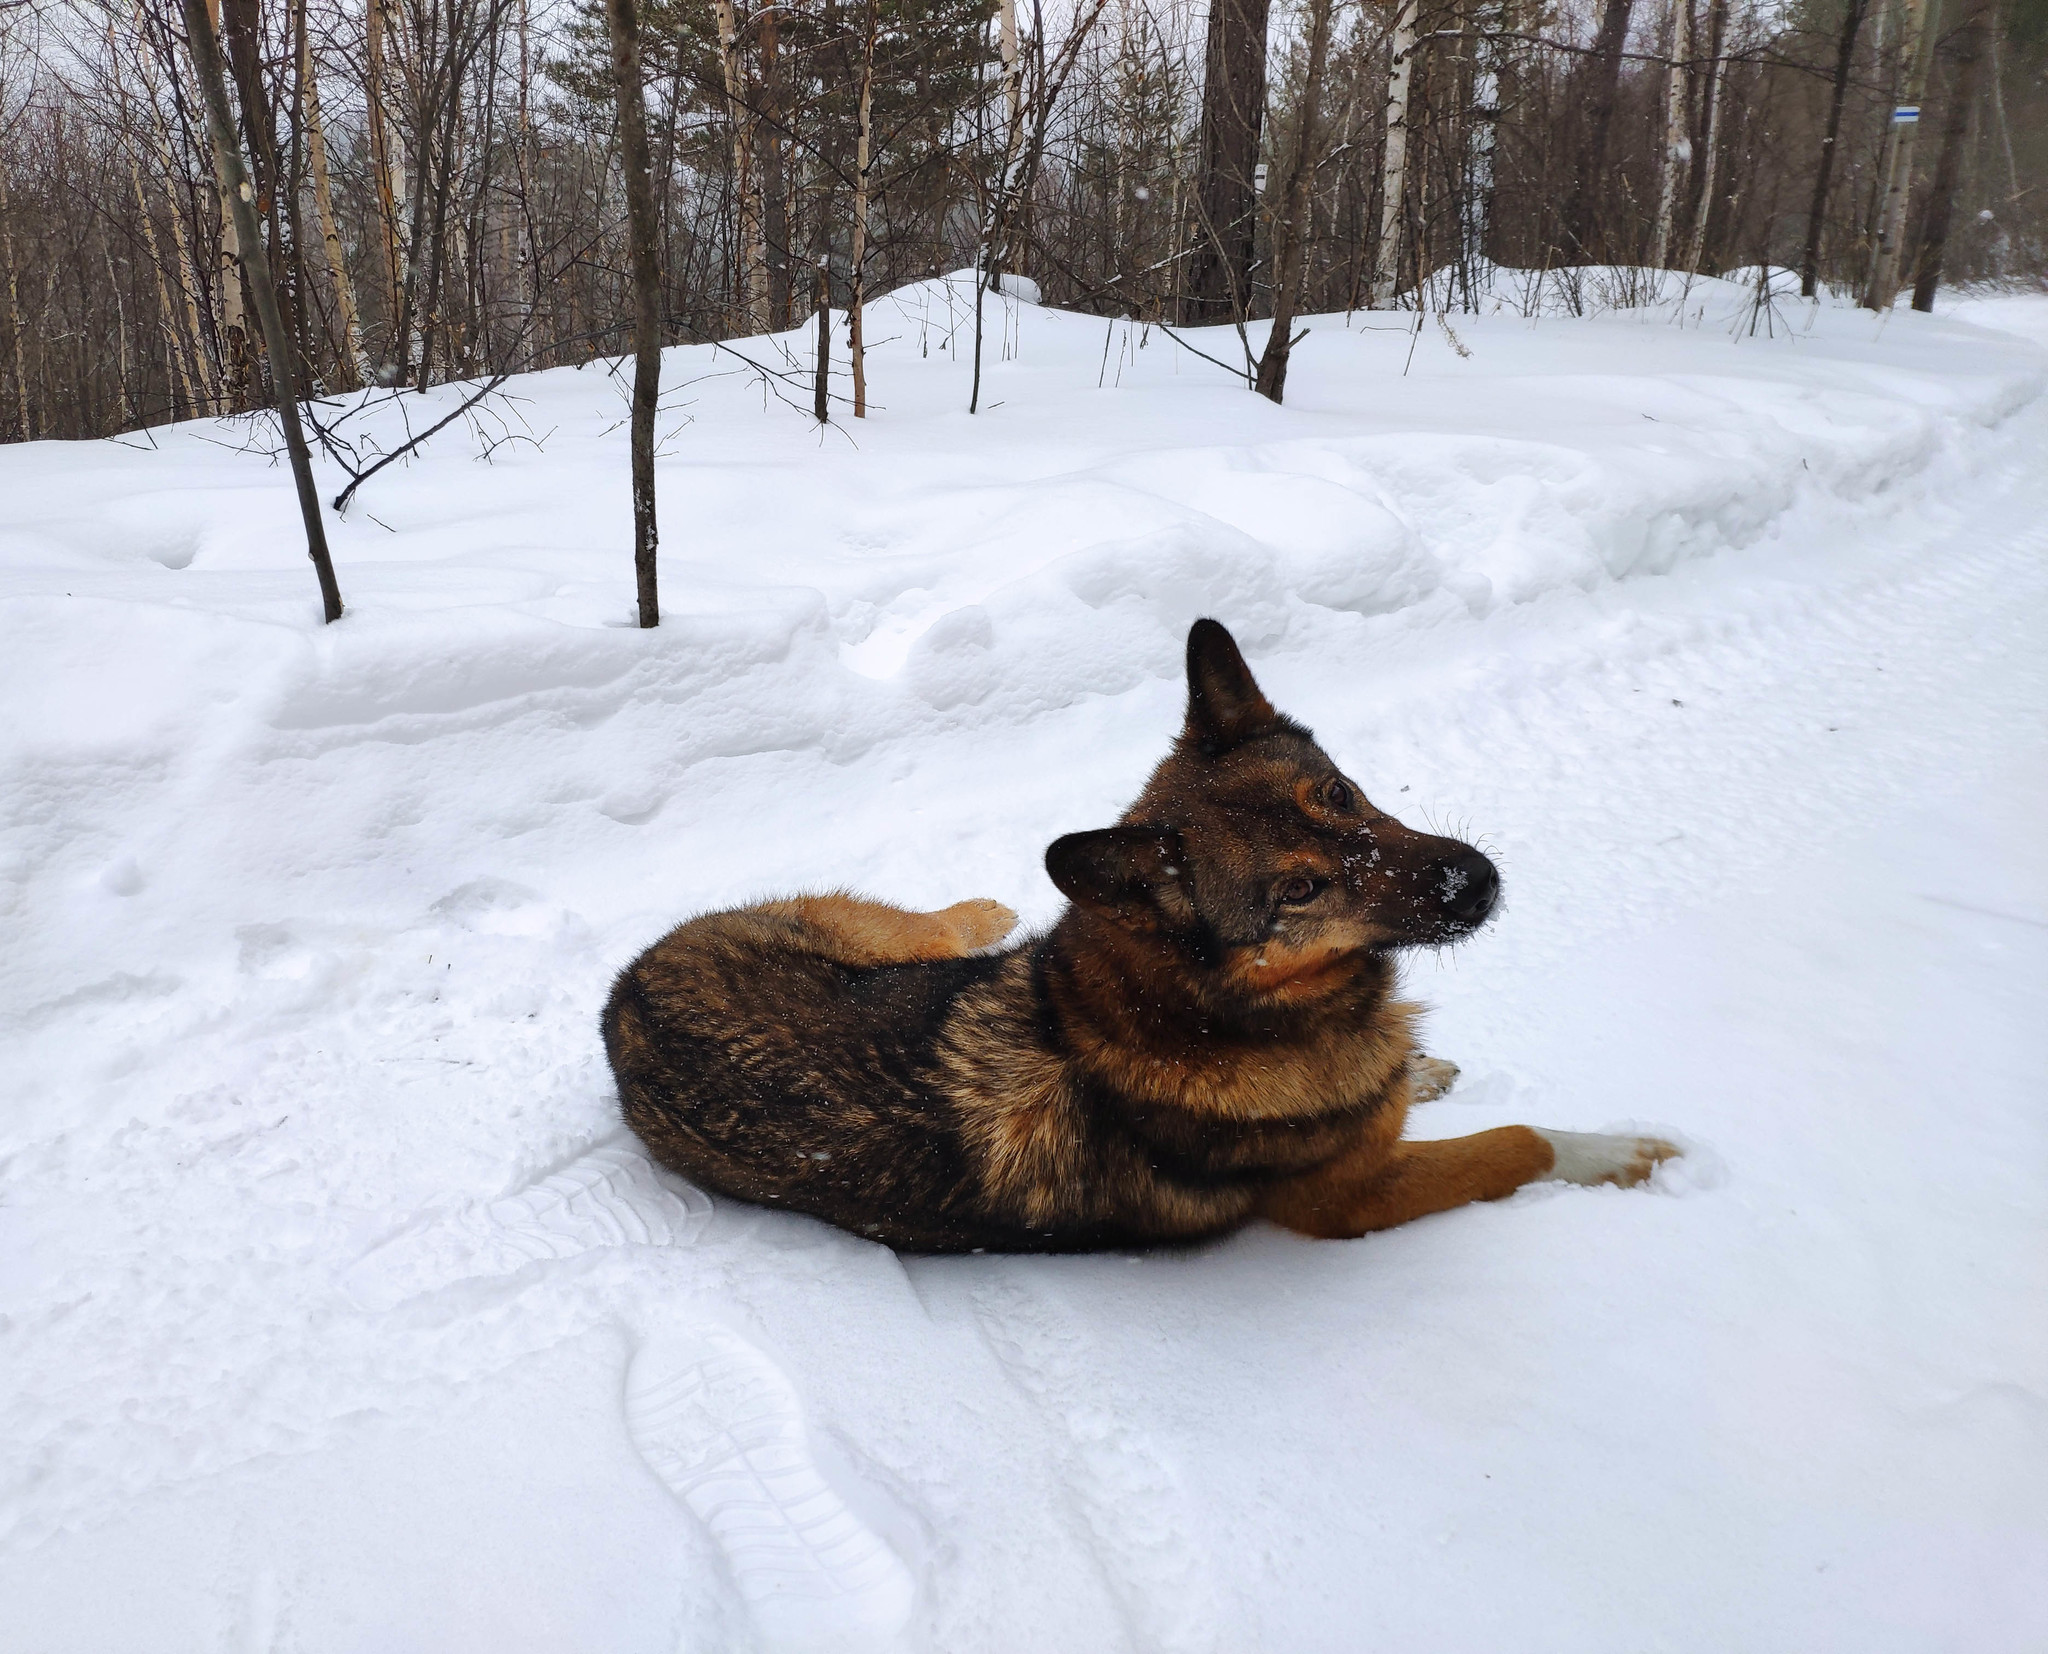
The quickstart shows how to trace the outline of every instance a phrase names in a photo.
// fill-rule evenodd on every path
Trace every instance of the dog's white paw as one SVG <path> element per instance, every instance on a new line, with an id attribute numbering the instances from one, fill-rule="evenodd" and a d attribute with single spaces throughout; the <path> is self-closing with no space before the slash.
<path id="1" fill-rule="evenodd" d="M 1547 1179 L 1588 1186 L 1608 1184 L 1631 1188 L 1650 1179 L 1658 1163 L 1682 1155 L 1680 1148 L 1661 1138 L 1617 1134 L 1569 1132 L 1532 1127 L 1552 1147 L 1555 1161 Z"/>

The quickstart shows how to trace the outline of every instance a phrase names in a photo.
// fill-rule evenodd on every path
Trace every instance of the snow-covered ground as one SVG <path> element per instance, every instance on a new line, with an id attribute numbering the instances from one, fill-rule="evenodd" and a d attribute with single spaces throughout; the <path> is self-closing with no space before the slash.
<path id="1" fill-rule="evenodd" d="M 595 366 L 515 380 L 488 461 L 463 427 L 367 484 L 332 537 L 349 616 L 323 630 L 284 469 L 213 424 L 114 443 L 0 449 L 0 1640 L 25 1650 L 742 1651 L 2039 1650 L 2048 1636 L 2048 489 L 2048 300 L 1990 300 L 1937 319 L 1785 305 L 1752 335 L 1747 291 L 1703 282 L 1683 308 L 1567 319 L 1314 317 L 1280 409 L 1158 333 L 1006 302 L 991 308 L 983 414 L 969 418 L 961 291 L 934 282 L 873 307 L 873 419 L 820 432 L 729 355 L 672 350 L 662 453 L 664 627 L 632 630 L 622 383 Z M 1257 1229 L 1188 1255 L 908 1260 L 805 1220 L 713 1200 L 650 1168 L 620 1128 L 595 1024 L 610 973 L 685 913 L 781 889 L 847 884 L 918 907 L 988 894 L 1047 921 L 1046 841 L 1112 819 L 1176 728 L 1180 639 L 1201 613 L 1231 624 L 1271 694 L 1398 814 L 1480 834 L 1506 869 L 1507 912 L 1468 946 L 1410 971 L 1463 1081 L 1416 1129 L 1654 1124 L 1693 1146 L 1647 1193 L 1544 1188 L 1349 1244 Z M 416 429 L 457 393 L 408 400 Z"/>

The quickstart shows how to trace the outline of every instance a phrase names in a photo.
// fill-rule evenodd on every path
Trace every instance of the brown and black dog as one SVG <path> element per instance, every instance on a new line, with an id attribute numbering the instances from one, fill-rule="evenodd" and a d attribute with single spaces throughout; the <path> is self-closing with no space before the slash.
<path id="1" fill-rule="evenodd" d="M 812 1215 L 901 1249 L 1054 1251 L 1191 1242 L 1263 1217 L 1314 1237 L 1352 1237 L 1543 1180 L 1633 1185 L 1677 1150 L 1659 1139 L 1553 1132 L 1514 1124 L 1443 1142 L 1402 1140 L 1409 1103 L 1446 1085 L 1456 1070 L 1417 1054 L 1410 1006 L 1396 1000 L 1395 950 L 1469 935 L 1491 915 L 1500 887 L 1493 863 L 1467 844 L 1415 832 L 1373 807 L 1301 726 L 1273 710 L 1222 625 L 1203 619 L 1188 634 L 1186 728 L 1119 825 L 1057 839 L 1045 864 L 1071 905 L 1042 938 L 993 952 L 1017 916 L 989 899 L 918 914 L 845 894 L 801 896 L 698 917 L 675 929 L 619 975 L 602 1018 L 627 1120 L 661 1162 L 711 1190 Z"/>

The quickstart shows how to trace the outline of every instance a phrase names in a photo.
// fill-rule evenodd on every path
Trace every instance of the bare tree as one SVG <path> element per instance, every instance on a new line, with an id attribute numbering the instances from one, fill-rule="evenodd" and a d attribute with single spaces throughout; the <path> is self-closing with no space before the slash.
<path id="1" fill-rule="evenodd" d="M 29 400 L 29 382 L 24 358 L 18 274 L 9 202 L 5 156 L 0 154 L 0 264 L 4 264 L 6 312 L 5 316 L 12 345 L 16 383 L 19 439 L 27 443 L 33 436 Z"/>
<path id="2" fill-rule="evenodd" d="M 791 325 L 793 296 L 790 219 L 785 166 L 784 126 L 786 119 L 780 40 L 779 5 L 769 3 L 758 13 L 757 36 L 760 67 L 759 116 L 755 124 L 759 151 L 762 241 L 768 291 L 768 326 L 778 328 Z"/>
<path id="3" fill-rule="evenodd" d="M 343 608 L 325 537 L 319 499 L 313 483 L 309 453 L 300 422 L 290 344 L 280 314 L 267 254 L 256 216 L 255 193 L 244 166 L 229 105 L 221 61 L 205 0 L 183 0 L 183 13 L 195 71 L 205 107 L 221 189 L 235 219 L 244 268 L 259 317 L 274 398 L 283 429 L 304 523 L 309 556 L 315 567 L 327 624 L 340 619 Z"/>
<path id="4" fill-rule="evenodd" d="M 1575 99 L 1584 105 L 1585 131 L 1576 149 L 1573 185 L 1564 220 L 1566 249 L 1581 261 L 1591 258 L 1593 238 L 1592 207 L 1607 158 L 1609 135 L 1620 77 L 1621 55 L 1627 36 L 1633 0 L 1603 0 L 1601 22 L 1589 56 L 1585 58 Z"/>
<path id="5" fill-rule="evenodd" d="M 365 81 L 367 141 L 376 207 L 375 214 L 376 241 L 381 251 L 380 274 L 385 288 L 386 312 L 393 330 L 388 349 L 388 375 L 401 380 L 405 375 L 405 354 L 395 332 L 408 283 L 399 225 L 405 202 L 404 172 L 400 159 L 396 124 L 388 109 L 385 71 L 386 41 L 393 33 L 389 15 L 390 0 L 367 0 L 365 27 Z"/>
<path id="6" fill-rule="evenodd" d="M 829 303 L 830 285 L 829 258 L 821 257 L 818 262 L 815 283 L 815 346 L 813 372 L 813 411 L 816 422 L 821 426 L 829 422 L 830 311 Z"/>
<path id="7" fill-rule="evenodd" d="M 869 221 L 873 124 L 873 100 L 878 22 L 876 0 L 868 0 L 863 31 L 853 191 L 853 216 L 851 242 L 848 344 L 853 392 L 853 416 L 865 419 L 867 412 L 864 337 L 865 278 Z"/>
<path id="8" fill-rule="evenodd" d="M 1332 0 L 1309 0 L 1305 69 L 1284 169 L 1272 188 L 1279 208 L 1273 214 L 1274 274 L 1271 328 L 1257 367 L 1255 389 L 1275 403 L 1282 403 L 1291 350 L 1296 340 L 1292 333 L 1296 293 L 1312 228 L 1311 195 L 1315 172 L 1322 158 L 1320 111 L 1331 33 Z"/>
<path id="9" fill-rule="evenodd" d="M 1853 67 L 1856 43 L 1867 8 L 1868 0 L 1846 0 L 1838 44 L 1826 127 L 1816 170 L 1801 267 L 1802 296 L 1812 298 L 1816 295 L 1819 277 L 1821 243 L 1830 188 L 1839 147 L 1843 116 Z"/>
<path id="10" fill-rule="evenodd" d="M 371 372 L 363 341 L 353 282 L 347 264 L 333 200 L 325 134 L 306 18 L 308 0 L 295 0 L 293 11 L 298 50 L 299 77 L 303 92 L 308 154 L 317 217 L 340 320 L 343 344 L 336 360 L 342 369 L 338 389 L 355 389 L 370 381 Z"/>
<path id="11" fill-rule="evenodd" d="M 1210 7 L 1197 176 L 1193 196 L 1195 223 L 1181 305 L 1181 320 L 1188 325 L 1243 318 L 1249 312 L 1257 223 L 1257 169 L 1265 109 L 1269 0 L 1213 0 Z"/>
<path id="12" fill-rule="evenodd" d="M 753 162 L 755 120 L 746 91 L 738 15 L 732 0 L 714 0 L 721 64 L 728 107 L 734 199 L 734 239 L 739 268 L 738 287 L 743 296 L 745 318 L 755 332 L 769 328 L 766 250 L 762 242 L 760 203 Z"/>
<path id="13" fill-rule="evenodd" d="M 631 453 L 635 567 L 639 624 L 646 629 L 659 624 L 657 573 L 658 534 L 653 445 L 661 375 L 661 291 L 656 252 L 659 233 L 651 177 L 641 64 L 640 19 L 636 0 L 606 0 L 619 127 L 620 155 L 626 190 L 633 297 L 635 364 L 632 398 Z"/>
<path id="14" fill-rule="evenodd" d="M 1938 286 L 1961 174 L 1963 151 L 1977 105 L 1986 26 L 1987 0 L 1964 0 L 1965 9 L 1952 41 L 1954 67 L 1941 149 L 1925 206 L 1917 253 L 1912 308 L 1924 312 L 1931 311 Z"/>

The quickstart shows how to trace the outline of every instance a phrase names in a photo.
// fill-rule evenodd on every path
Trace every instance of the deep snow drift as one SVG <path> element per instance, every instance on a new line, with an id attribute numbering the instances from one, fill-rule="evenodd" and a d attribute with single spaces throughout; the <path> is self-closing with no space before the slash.
<path id="1" fill-rule="evenodd" d="M 2041 992 L 2048 983 L 2048 349 L 2048 301 L 2011 300 L 1940 319 L 1782 305 L 1753 336 L 1748 292 L 1703 282 L 1678 306 L 1590 317 L 1315 317 L 1277 410 L 1157 331 L 992 302 L 983 414 L 969 418 L 964 292 L 933 282 L 872 307 L 874 418 L 821 433 L 726 352 L 670 351 L 662 468 L 665 626 L 631 630 L 623 384 L 598 365 L 515 380 L 481 439 L 459 427 L 365 486 L 332 538 L 349 616 L 322 630 L 285 469 L 213 423 L 112 443 L 0 448 L 0 1438 L 0 1594 L 12 1644 L 39 1649 L 552 1650 L 2026 1650 L 2048 1636 L 2048 1152 Z M 846 884 L 921 908 L 986 894 L 1046 921 L 1045 842 L 1114 817 L 1177 726 L 1179 640 L 1204 612 L 1231 623 L 1266 687 L 1390 810 L 1481 834 L 1507 874 L 1508 911 L 1469 945 L 1409 972 L 1464 1080 L 1415 1129 L 1653 1124 L 1694 1146 L 1649 1192 L 1540 1189 L 1350 1244 L 1257 1229 L 1184 1256 L 919 1260 L 703 1194 L 650 1168 L 620 1127 L 594 1024 L 610 972 L 688 911 L 783 889 Z M 456 405 L 448 388 L 352 419 L 386 441 Z"/>

